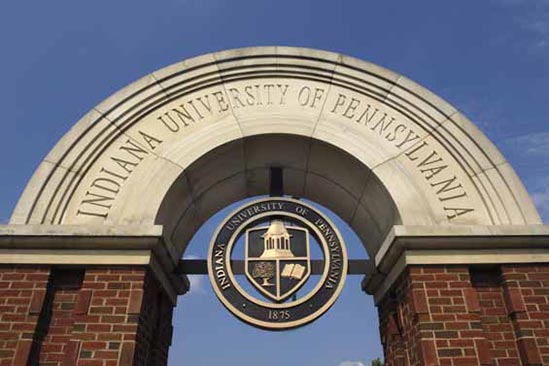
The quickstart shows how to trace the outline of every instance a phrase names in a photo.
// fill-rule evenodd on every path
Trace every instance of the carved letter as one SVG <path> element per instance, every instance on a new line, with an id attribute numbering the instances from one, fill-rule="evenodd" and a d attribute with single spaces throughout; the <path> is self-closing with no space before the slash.
<path id="1" fill-rule="evenodd" d="M 309 87 L 305 86 L 303 86 L 298 95 L 298 101 L 302 107 L 308 104 L 311 92 L 311 90 Z"/>
<path id="2" fill-rule="evenodd" d="M 375 131 L 378 126 L 382 126 L 381 127 L 379 130 L 379 134 L 380 136 L 385 132 L 387 128 L 389 128 L 392 123 L 393 123 L 395 119 L 391 117 L 390 121 L 386 124 L 385 123 L 385 122 L 387 115 L 388 114 L 384 113 L 380 120 L 372 127 L 371 128 L 372 131 Z"/>
<path id="3" fill-rule="evenodd" d="M 420 167 L 442 161 L 442 158 L 439 157 L 439 158 L 435 160 L 431 160 L 434 156 L 438 156 L 438 154 L 436 151 L 432 151 L 427 157 L 420 162 L 417 166 Z"/>
<path id="4" fill-rule="evenodd" d="M 249 85 L 247 86 L 245 86 L 244 91 L 248 97 L 247 97 L 246 101 L 248 105 L 253 106 L 255 102 L 255 97 L 253 93 L 252 94 L 253 88 L 253 87 Z"/>
<path id="5" fill-rule="evenodd" d="M 390 132 L 385 135 L 385 137 L 389 142 L 391 142 L 395 141 L 399 133 L 399 130 L 403 131 L 406 130 L 407 127 L 401 123 L 394 128 L 392 132 L 392 137 Z"/>
<path id="6" fill-rule="evenodd" d="M 97 178 L 92 182 L 91 187 L 96 187 L 110 192 L 116 194 L 119 192 L 120 188 L 120 184 L 112 179 L 100 177 L 101 178 Z"/>
<path id="7" fill-rule="evenodd" d="M 129 138 L 126 142 L 126 144 L 132 145 L 130 146 L 122 146 L 121 145 L 120 150 L 125 151 L 140 161 L 144 158 L 137 153 L 141 153 L 145 155 L 149 153 L 144 149 L 131 140 Z"/>
<path id="8" fill-rule="evenodd" d="M 277 86 L 279 89 L 281 94 L 280 101 L 280 105 L 284 105 L 285 103 L 285 98 L 289 85 L 290 84 L 277 84 Z"/>
<path id="9" fill-rule="evenodd" d="M 458 208 L 444 207 L 444 210 L 447 211 L 447 218 L 451 220 L 457 217 L 468 213 L 474 211 L 474 209 L 470 208 Z"/>
<path id="10" fill-rule="evenodd" d="M 339 93 L 338 98 L 334 106 L 331 111 L 333 113 L 335 113 L 337 108 L 340 106 L 342 106 L 345 104 L 346 96 L 342 94 L 340 94 Z"/>
<path id="11" fill-rule="evenodd" d="M 183 123 L 185 127 L 189 125 L 186 120 L 187 119 L 191 121 L 191 122 L 195 122 L 194 118 L 191 115 L 186 109 L 186 108 L 183 103 L 178 107 L 182 109 L 182 111 L 176 108 L 172 109 L 172 111 L 176 113 L 179 118 Z"/>
<path id="12" fill-rule="evenodd" d="M 108 215 L 108 212 L 104 213 L 103 214 L 86 211 L 84 211 L 80 209 L 79 208 L 76 214 L 78 215 L 82 215 L 100 217 L 106 219 Z"/>
<path id="13" fill-rule="evenodd" d="M 440 166 L 431 168 L 427 168 L 420 170 L 423 173 L 429 172 L 425 176 L 426 179 L 429 180 L 433 177 L 438 174 L 446 168 L 449 166 L 447 165 L 442 165 Z"/>
<path id="14" fill-rule="evenodd" d="M 324 93 L 324 89 L 319 88 L 315 88 L 315 91 L 311 105 L 311 108 L 316 108 L 315 104 L 317 100 L 321 100 L 322 97 Z"/>
<path id="15" fill-rule="evenodd" d="M 368 116 L 368 111 L 370 110 L 371 106 L 372 105 L 367 104 L 367 107 L 361 115 L 356 121 L 359 124 L 364 117 L 365 121 L 364 124 L 367 125 L 373 118 L 377 113 L 378 111 L 377 107 L 371 116 Z"/>
<path id="16" fill-rule="evenodd" d="M 266 84 L 265 83 L 264 88 L 267 92 L 267 104 L 270 105 L 272 104 L 271 97 L 271 89 L 275 87 L 275 85 L 273 84 Z"/>
<path id="17" fill-rule="evenodd" d="M 422 144 L 421 144 L 409 151 L 404 154 L 412 161 L 419 159 L 411 154 L 413 154 L 428 144 L 424 141 L 423 140 Z"/>
<path id="18" fill-rule="evenodd" d="M 415 134 L 415 132 L 411 130 L 410 130 L 405 138 L 401 143 L 396 145 L 397 148 L 400 148 L 405 144 L 409 142 L 415 141 L 415 140 L 419 139 L 419 135 Z M 414 135 L 416 136 L 411 136 Z"/>
<path id="19" fill-rule="evenodd" d="M 81 204 L 88 204 L 103 208 L 110 209 L 111 208 L 111 204 L 106 204 L 102 202 L 107 201 L 111 201 L 115 198 L 113 197 L 112 197 L 100 195 L 87 191 L 86 193 L 86 197 L 91 196 L 94 198 L 86 199 L 82 200 Z"/>
<path id="20" fill-rule="evenodd" d="M 354 113 L 356 109 L 360 104 L 360 102 L 358 99 L 354 98 L 352 98 L 344 113 L 343 114 L 344 117 L 351 119 L 354 117 Z"/>
<path id="21" fill-rule="evenodd" d="M 201 104 L 209 113 L 211 116 L 212 112 L 211 105 L 209 100 L 209 96 L 207 95 L 203 96 L 206 102 L 203 101 L 201 97 L 197 97 L 196 100 L 198 100 Z"/>
<path id="22" fill-rule="evenodd" d="M 225 101 L 223 93 L 219 91 L 215 92 L 214 92 L 211 94 L 215 97 L 217 102 L 218 102 L 219 107 L 219 111 L 220 113 L 228 110 L 229 108 L 229 106 L 227 102 Z"/>
<path id="23" fill-rule="evenodd" d="M 141 131 L 138 131 L 139 133 L 152 150 L 154 150 L 159 144 L 163 142 L 163 141 L 156 138 L 152 136 Z"/>
<path id="24" fill-rule="evenodd" d="M 111 160 L 115 161 L 119 166 L 123 168 L 126 172 L 131 173 L 132 173 L 133 169 L 133 167 L 137 166 L 138 164 L 114 157 L 111 157 Z"/>
<path id="25" fill-rule="evenodd" d="M 188 104 L 191 105 L 191 106 L 195 112 L 199 117 L 199 119 L 203 119 L 204 117 L 196 107 L 193 102 L 194 101 L 188 101 Z"/>
<path id="26" fill-rule="evenodd" d="M 462 187 L 461 183 L 457 185 L 451 186 L 451 185 L 457 178 L 458 177 L 454 176 L 452 178 L 434 183 L 430 184 L 433 188 L 437 186 L 442 185 L 442 187 L 435 193 L 439 194 L 449 192 Z"/>
<path id="27" fill-rule="evenodd" d="M 231 94 L 234 100 L 233 108 L 238 108 L 238 104 L 240 104 L 242 108 L 246 106 L 240 98 L 240 94 L 238 89 L 236 88 L 229 88 L 228 90 Z"/>
<path id="28" fill-rule="evenodd" d="M 179 125 L 173 120 L 169 114 L 169 112 L 166 112 L 165 115 L 170 121 L 171 122 L 167 122 L 162 116 L 157 117 L 157 119 L 161 121 L 171 132 L 175 132 L 179 131 Z"/>

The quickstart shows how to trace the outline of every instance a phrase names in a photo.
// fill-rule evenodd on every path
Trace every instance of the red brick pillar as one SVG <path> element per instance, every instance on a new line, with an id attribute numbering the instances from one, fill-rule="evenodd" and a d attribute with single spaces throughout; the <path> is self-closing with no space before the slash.
<path id="1" fill-rule="evenodd" d="M 520 366 L 549 365 L 549 264 L 522 264 L 518 265 L 497 265 L 477 266 L 453 265 L 417 265 L 408 267 L 378 305 L 380 317 L 381 332 L 387 366 L 451 366 L 455 365 L 472 366 Z"/>
<path id="2" fill-rule="evenodd" d="M 385 352 L 385 366 L 401 366 L 408 365 L 407 358 L 407 352 L 405 348 L 404 336 L 402 326 L 401 313 L 402 309 L 397 302 L 393 293 L 385 299 L 385 301 L 379 306 L 380 326 L 381 339 Z"/>
<path id="3" fill-rule="evenodd" d="M 36 365 L 61 366 L 150 366 L 165 365 L 171 337 L 171 316 L 174 306 L 148 268 L 144 266 L 128 266 L 124 267 L 59 268 L 43 269 L 20 267 L 0 267 L 0 366 L 19 366 Z"/>
<path id="4" fill-rule="evenodd" d="M 151 274 L 145 278 L 142 305 L 139 314 L 139 324 L 136 340 L 136 365 L 150 366 L 167 364 L 168 352 L 172 337 L 172 318 L 174 303 L 173 305 L 163 291 L 159 291 L 158 284 Z"/>
<path id="5" fill-rule="evenodd" d="M 31 354 L 31 364 L 64 365 L 68 365 L 72 360 L 71 356 L 77 353 L 76 345 L 71 339 L 74 329 L 75 318 L 74 317 L 74 307 L 78 296 L 78 292 L 82 282 L 83 270 L 62 270 L 52 269 L 49 280 L 48 287 L 44 301 L 41 306 L 36 333 L 36 346 Z"/>
<path id="6" fill-rule="evenodd" d="M 391 291 L 385 298 L 393 296 L 395 303 L 395 324 L 399 324 L 399 337 L 385 338 L 384 347 L 387 366 L 397 365 L 418 366 L 461 365 L 465 366 L 492 365 L 492 359 L 486 338 L 482 329 L 478 296 L 472 285 L 468 266 L 440 265 L 409 266 L 399 278 Z M 386 299 L 379 304 L 381 323 L 386 326 L 392 322 L 384 309 L 387 303 Z M 394 352 L 393 348 L 404 348 L 405 358 L 398 352 Z"/>
<path id="7" fill-rule="evenodd" d="M 41 336 L 38 327 L 38 321 L 45 295 L 49 276 L 49 268 L 16 267 L 4 265 L 0 267 L 0 366 L 26 366 L 32 350 Z"/>
<path id="8" fill-rule="evenodd" d="M 490 354 L 493 358 L 493 365 L 521 365 L 514 332 L 512 321 L 509 317 L 506 308 L 502 286 L 502 277 L 498 266 L 475 268 L 471 270 L 471 278 L 479 299 L 480 313 L 482 328 L 487 341 L 487 348 Z"/>
<path id="9" fill-rule="evenodd" d="M 549 365 L 549 264 L 533 264 L 531 265 L 505 265 L 501 267 L 503 283 L 503 292 L 505 296 L 508 316 L 512 323 L 516 338 L 516 343 L 523 366 L 538 365 Z"/>

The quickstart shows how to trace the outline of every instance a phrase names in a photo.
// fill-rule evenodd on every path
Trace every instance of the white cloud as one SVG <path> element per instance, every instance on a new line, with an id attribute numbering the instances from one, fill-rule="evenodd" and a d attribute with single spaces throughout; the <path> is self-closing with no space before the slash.
<path id="1" fill-rule="evenodd" d="M 549 186 L 545 186 L 542 191 L 534 192 L 532 196 L 537 206 L 543 211 L 549 211 Z"/>
<path id="2" fill-rule="evenodd" d="M 511 8 L 516 12 L 515 21 L 519 26 L 521 28 L 529 33 L 533 39 L 533 46 L 539 49 L 549 48 L 549 0 L 500 0 L 495 2 Z"/>
<path id="3" fill-rule="evenodd" d="M 506 139 L 503 143 L 507 146 L 513 149 L 522 156 L 531 158 L 536 157 L 549 157 L 549 132 L 539 132 L 530 134 L 517 136 L 510 138 Z"/>
<path id="4" fill-rule="evenodd" d="M 190 283 L 190 289 L 188 294 L 194 294 L 198 293 L 203 294 L 205 293 L 203 277 L 203 275 L 188 275 L 188 276 Z"/>
<path id="5" fill-rule="evenodd" d="M 365 366 L 365 364 L 363 362 L 359 361 L 343 361 L 337 366 Z"/>
<path id="6" fill-rule="evenodd" d="M 517 19 L 518 22 L 522 28 L 528 31 L 533 34 L 535 43 L 534 45 L 540 48 L 544 48 L 549 45 L 549 10 L 545 10 L 535 14 L 536 13 L 529 14 Z"/>
<path id="7" fill-rule="evenodd" d="M 545 223 L 549 223 L 549 175 L 540 181 L 537 185 L 537 190 L 533 191 L 531 195 L 538 210 L 542 218 Z"/>
<path id="8" fill-rule="evenodd" d="M 540 214 L 545 222 L 549 222 L 549 165 L 545 164 L 549 156 L 549 132 L 539 132 L 535 133 L 517 136 L 505 139 L 502 143 L 502 147 L 513 156 L 517 167 L 521 167 L 523 174 L 523 179 Z"/>

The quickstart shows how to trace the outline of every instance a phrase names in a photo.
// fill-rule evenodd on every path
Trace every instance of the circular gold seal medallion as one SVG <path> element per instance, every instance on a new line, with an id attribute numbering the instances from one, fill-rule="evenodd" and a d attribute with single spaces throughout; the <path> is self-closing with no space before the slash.
<path id="1" fill-rule="evenodd" d="M 344 285 L 347 272 L 347 254 L 343 240 L 334 224 L 316 208 L 295 199 L 273 197 L 247 203 L 230 214 L 220 225 L 211 242 L 207 259 L 209 278 L 217 296 L 225 307 L 243 321 L 264 329 L 279 330 L 297 327 L 311 322 L 327 311 L 335 302 Z"/>

